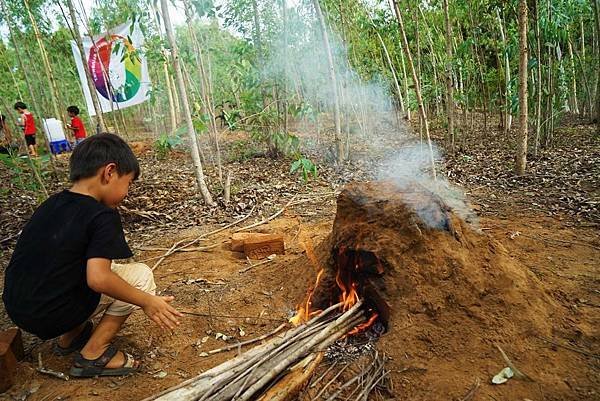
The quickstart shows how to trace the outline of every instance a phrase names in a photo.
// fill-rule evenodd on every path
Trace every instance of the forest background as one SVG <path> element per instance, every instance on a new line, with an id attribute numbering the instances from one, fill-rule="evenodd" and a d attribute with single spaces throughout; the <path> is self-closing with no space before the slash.
<path id="1" fill-rule="evenodd" d="M 129 0 L 87 3 L 78 0 L 1 0 L 0 86 L 2 114 L 8 115 L 9 127 L 16 116 L 11 104 L 23 99 L 37 116 L 64 118 L 67 105 L 79 105 L 89 131 L 110 130 L 132 139 L 143 133 L 151 134 L 159 157 L 186 140 L 194 162 L 196 181 L 207 205 L 215 205 L 210 192 L 227 184 L 219 145 L 225 132 L 239 130 L 250 134 L 249 140 L 234 144 L 241 158 L 261 153 L 274 158 L 285 157 L 306 181 L 322 161 L 341 163 L 356 156 L 356 146 L 389 150 L 389 140 L 407 136 L 407 120 L 418 130 L 421 143 L 429 143 L 429 173 L 435 175 L 438 151 L 431 141 L 430 128 L 443 136 L 441 153 L 469 158 L 465 151 L 474 138 L 481 143 L 498 140 L 512 152 L 515 160 L 498 167 L 521 176 L 527 173 L 527 155 L 532 162 L 561 139 L 556 130 L 567 115 L 600 125 L 599 1 L 575 0 L 366 1 L 285 1 L 239 0 L 214 3 L 209 0 L 185 0 L 175 3 Z M 100 119 L 88 118 L 70 44 L 73 38 L 100 34 L 129 20 L 141 27 L 147 41 L 141 50 L 148 60 L 152 85 L 149 102 L 104 114 Z M 47 155 L 38 160 L 21 161 L 5 156 L 2 161 L 44 197 L 46 182 L 59 175 L 52 156 Z M 218 183 L 206 185 L 202 164 L 217 171 Z M 168 9 L 178 23 L 173 30 L 167 14 Z M 321 156 L 318 160 L 307 157 L 313 149 Z M 301 141 L 303 130 L 315 134 Z M 598 138 L 598 129 L 590 135 L 592 140 Z M 122 57 L 138 57 L 135 52 Z"/>

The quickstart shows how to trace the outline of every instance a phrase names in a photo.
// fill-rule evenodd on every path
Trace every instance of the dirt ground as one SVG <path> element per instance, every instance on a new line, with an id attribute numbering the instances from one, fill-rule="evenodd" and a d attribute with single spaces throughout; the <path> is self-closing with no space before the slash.
<path id="1" fill-rule="evenodd" d="M 178 240 L 196 238 L 254 211 L 250 219 L 199 242 L 208 250 L 176 253 L 166 258 L 154 271 L 160 294 L 175 295 L 175 306 L 186 313 L 180 327 L 173 333 L 162 332 L 139 311 L 130 317 L 116 344 L 142 360 L 143 371 L 130 377 L 63 381 L 35 373 L 37 354 L 41 353 L 45 367 L 67 372 L 71 360 L 52 356 L 51 342 L 41 343 L 26 335 L 27 358 L 19 367 L 17 384 L 0 399 L 55 400 L 139 400 L 161 391 L 229 359 L 235 351 L 204 357 L 202 353 L 226 344 L 216 333 L 226 334 L 232 342 L 256 337 L 272 330 L 290 317 L 317 273 L 311 263 L 298 263 L 306 258 L 303 244 L 308 240 L 317 245 L 331 233 L 335 212 L 335 192 L 347 179 L 331 179 L 332 172 L 324 169 L 320 180 L 307 186 L 295 179 L 289 180 L 288 165 L 275 166 L 262 159 L 238 162 L 239 170 L 265 177 L 251 188 L 240 184 L 233 204 L 227 207 L 227 220 L 217 214 L 187 219 L 183 225 L 176 225 L 177 208 L 145 217 L 137 213 L 159 203 L 178 205 L 180 215 L 201 203 L 175 188 L 162 188 L 163 194 L 125 204 L 129 211 L 122 212 L 136 261 L 146 261 L 150 266 Z M 484 234 L 504 247 L 508 258 L 542 282 L 545 296 L 561 310 L 559 323 L 552 317 L 551 334 L 532 331 L 520 338 L 496 338 L 515 365 L 535 380 L 528 382 L 513 379 L 502 385 L 492 385 L 490 379 L 506 365 L 492 341 L 478 341 L 478 348 L 470 348 L 469 337 L 482 335 L 458 321 L 431 329 L 446 333 L 444 343 L 432 342 L 415 327 L 423 316 L 419 311 L 394 311 L 413 323 L 393 327 L 379 342 L 381 350 L 395 356 L 390 365 L 395 386 L 395 400 L 463 400 L 476 381 L 481 383 L 471 400 L 598 400 L 600 390 L 600 299 L 598 265 L 600 258 L 600 237 L 596 222 L 556 210 L 549 214 L 534 208 L 529 210 L 517 207 L 524 199 L 506 197 L 493 204 L 489 199 L 489 188 L 468 183 L 474 210 L 480 212 L 479 225 Z M 256 222 L 278 210 L 292 195 L 305 202 L 290 207 L 279 217 L 252 230 L 259 232 L 284 234 L 287 252 L 272 261 L 241 272 L 251 266 L 243 255 L 230 251 L 228 241 L 235 229 Z M 154 170 L 149 179 L 132 192 L 142 198 L 161 173 Z M 527 316 L 506 310 L 504 314 L 525 327 Z M 277 196 L 268 193 L 274 185 L 272 177 L 282 177 Z M 179 180 L 189 184 L 193 177 L 190 173 L 178 173 Z M 11 326 L 2 310 L 0 318 L 0 329 Z M 495 316 L 485 316 L 480 321 L 493 320 Z M 142 163 L 153 163 L 151 157 Z"/>
<path id="2" fill-rule="evenodd" d="M 18 394 L 38 388 L 28 399 L 35 401 L 58 399 L 85 400 L 142 399 L 203 371 L 231 357 L 234 352 L 200 358 L 201 353 L 223 345 L 223 341 L 214 339 L 217 332 L 237 339 L 256 337 L 273 329 L 290 316 L 308 284 L 301 278 L 316 274 L 311 264 L 303 271 L 290 271 L 293 261 L 302 256 L 303 249 L 299 241 L 304 234 L 317 243 L 331 232 L 332 214 L 319 221 L 306 221 L 292 210 L 283 217 L 261 227 L 260 232 L 284 233 L 288 252 L 274 261 L 241 273 L 248 265 L 247 261 L 228 249 L 227 242 L 231 231 L 225 231 L 205 241 L 203 245 L 220 244 L 217 248 L 204 252 L 179 253 L 165 260 L 156 271 L 157 284 L 162 293 L 175 295 L 177 307 L 185 311 L 201 313 L 205 316 L 186 315 L 176 332 L 169 334 L 162 333 L 138 311 L 130 318 L 117 344 L 143 359 L 143 373 L 121 379 L 73 380 L 66 382 L 36 374 L 32 359 L 20 365 L 19 384 L 11 391 Z M 533 384 L 514 380 L 500 387 L 490 384 L 490 378 L 505 366 L 493 343 L 485 352 L 474 355 L 464 345 L 465 337 L 473 333 L 461 332 L 459 321 L 456 332 L 450 331 L 453 346 L 462 351 L 461 360 L 447 360 L 443 355 L 448 351 L 429 342 L 427 353 L 412 353 L 410 344 L 385 342 L 389 352 L 397 354 L 399 350 L 406 350 L 406 359 L 392 361 L 392 369 L 404 372 L 393 375 L 398 390 L 397 399 L 416 400 L 461 399 L 478 377 L 482 384 L 474 400 L 512 400 L 515 393 L 526 394 L 531 400 L 597 400 L 600 383 L 598 355 L 598 308 L 600 304 L 597 270 L 600 253 L 597 249 L 600 239 L 592 230 L 575 230 L 558 226 L 553 219 L 531 216 L 517 221 L 505 218 L 483 218 L 481 224 L 486 232 L 505 246 L 511 256 L 543 281 L 550 297 L 570 311 L 562 327 L 557 327 L 552 338 L 519 338 L 501 339 L 516 366 L 537 379 Z M 41 352 L 46 366 L 59 371 L 67 371 L 69 360 L 52 356 L 50 344 L 46 343 L 31 350 L 31 356 Z M 139 260 L 157 256 L 162 252 L 140 252 Z M 176 238 L 158 240 L 155 245 L 169 247 Z M 191 229 L 180 236 L 191 238 L 199 232 Z M 547 366 L 549 358 L 559 365 Z M 186 284 L 192 278 L 199 282 Z M 161 379 L 160 371 L 168 374 Z M 587 244 L 576 245 L 566 241 Z"/>

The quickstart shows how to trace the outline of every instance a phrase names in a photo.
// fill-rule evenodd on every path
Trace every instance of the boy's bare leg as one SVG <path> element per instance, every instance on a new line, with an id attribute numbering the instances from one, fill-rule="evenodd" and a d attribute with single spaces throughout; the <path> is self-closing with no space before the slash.
<path id="1" fill-rule="evenodd" d="M 91 338 L 81 351 L 81 354 L 85 359 L 92 360 L 99 358 L 106 350 L 129 315 L 121 316 L 115 316 L 104 314 L 100 321 L 93 332 Z M 118 352 L 109 362 L 106 366 L 106 368 L 117 368 L 122 367 L 125 362 L 125 357 L 122 352 Z M 138 363 L 136 360 L 136 366 Z"/>
<path id="2" fill-rule="evenodd" d="M 60 336 L 57 342 L 60 347 L 65 348 L 69 347 L 74 339 L 80 334 L 88 322 L 86 321 L 72 330 Z"/>

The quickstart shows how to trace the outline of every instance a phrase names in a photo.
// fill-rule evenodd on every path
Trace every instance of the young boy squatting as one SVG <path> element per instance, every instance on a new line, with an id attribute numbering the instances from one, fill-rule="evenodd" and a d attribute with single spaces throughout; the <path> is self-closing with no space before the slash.
<path id="1" fill-rule="evenodd" d="M 129 147 L 121 138 L 112 134 L 100 134 L 87 139 L 75 148 L 70 160 L 70 176 L 72 187 L 50 197 L 36 210 L 23 230 L 6 271 L 3 298 L 8 315 L 21 328 L 45 340 L 58 337 L 54 349 L 57 354 L 65 355 L 78 350 L 70 372 L 70 376 L 85 377 L 129 374 L 139 368 L 139 363 L 130 355 L 116 349 L 111 343 L 128 316 L 140 306 L 148 317 L 164 329 L 174 329 L 179 323 L 178 318 L 183 315 L 170 305 L 174 298 L 154 295 L 156 287 L 151 270 L 144 264 L 115 265 L 111 260 L 130 258 L 132 253 L 125 240 L 120 218 L 115 208 L 126 196 L 130 185 L 140 174 L 138 161 Z M 104 313 L 94 329 L 90 318 Z"/>

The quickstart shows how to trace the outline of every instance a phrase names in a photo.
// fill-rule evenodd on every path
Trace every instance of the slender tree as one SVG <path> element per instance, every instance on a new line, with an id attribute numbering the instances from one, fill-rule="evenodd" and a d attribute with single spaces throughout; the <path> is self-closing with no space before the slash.
<path id="1" fill-rule="evenodd" d="M 596 96 L 595 115 L 597 127 L 597 135 L 600 135 L 600 0 L 593 0 L 594 8 L 594 15 L 596 30 L 596 79 L 597 85 L 596 92 Z"/>
<path id="2" fill-rule="evenodd" d="M 49 61 L 47 53 L 39 30 L 35 19 L 31 11 L 29 0 L 23 0 L 30 21 L 38 44 L 47 79 L 50 84 L 51 101 L 55 117 L 63 122 L 63 126 L 67 126 L 64 115 L 61 111 L 59 99 L 59 93 L 51 63 Z M 67 137 L 71 136 L 68 132 Z"/>
<path id="3" fill-rule="evenodd" d="M 92 82 L 91 72 L 87 66 L 87 62 L 83 46 L 74 6 L 72 0 L 66 0 L 71 20 L 73 36 L 79 51 L 83 67 L 84 67 L 87 83 L 96 115 L 97 125 L 101 133 L 102 132 L 106 131 L 106 125 L 104 121 L 102 110 L 96 89 Z"/>
<path id="4" fill-rule="evenodd" d="M 35 94 L 31 80 L 23 62 L 21 54 L 21 49 L 18 44 L 15 34 L 15 28 L 11 19 L 8 13 L 8 8 L 6 5 L 5 0 L 0 0 L 0 9 L 4 14 L 8 29 L 10 39 L 13 45 L 17 61 L 24 78 L 30 96 L 34 111 L 41 120 L 42 116 L 42 110 L 39 105 L 37 97 Z M 58 179 L 58 172 L 50 146 L 49 141 L 45 138 L 44 142 L 49 155 L 50 155 L 50 162 L 53 173 Z M 26 145 L 24 149 L 28 149 Z M 21 137 L 21 134 L 16 136 Z M 38 174 L 36 169 L 35 174 Z"/>
<path id="5" fill-rule="evenodd" d="M 404 101 L 400 87 L 399 81 L 397 77 L 393 62 L 392 61 L 388 49 L 383 39 L 374 24 L 375 32 L 381 45 L 384 52 L 385 58 L 388 65 L 390 69 L 392 76 L 394 85 L 396 89 L 396 92 L 398 96 L 398 103 L 400 107 L 400 111 L 404 114 L 405 112 Z"/>
<path id="6" fill-rule="evenodd" d="M 422 121 L 426 136 L 429 149 L 431 169 L 434 180 L 436 179 L 436 175 L 435 162 L 433 154 L 433 148 L 431 140 L 427 118 L 421 94 L 420 81 L 415 68 L 410 50 L 401 12 L 398 5 L 397 0 L 393 0 L 394 11 L 395 11 L 401 34 L 403 47 L 413 78 L 414 87 L 419 109 L 420 115 Z"/>
<path id="7" fill-rule="evenodd" d="M 336 148 L 338 161 L 343 161 L 345 156 L 344 147 L 341 138 L 341 120 L 337 78 L 327 28 L 323 15 L 319 0 L 313 0 L 313 3 L 320 28 L 323 42 L 327 55 L 327 59 L 329 70 L 329 74 L 331 82 L 331 88 L 334 106 L 334 120 L 335 128 L 334 137 Z"/>
<path id="8" fill-rule="evenodd" d="M 505 132 L 509 132 L 512 124 L 512 114 L 510 108 L 510 103 L 512 95 L 510 86 L 511 76 L 510 63 L 508 51 L 508 43 L 505 31 L 504 22 L 499 9 L 496 9 L 500 35 L 503 44 L 504 76 L 504 98 L 505 102 L 504 107 L 505 108 L 504 115 L 505 116 L 503 126 Z"/>
<path id="9" fill-rule="evenodd" d="M 161 46 L 162 64 L 162 71 L 165 83 L 165 91 L 167 95 L 169 110 L 170 123 L 169 128 L 171 132 L 175 131 L 177 127 L 177 117 L 175 109 L 175 102 L 171 85 L 171 81 L 168 66 L 168 51 Z M 153 16 L 152 20 L 161 41 L 163 37 L 155 1 L 150 1 L 153 13 Z"/>
<path id="10" fill-rule="evenodd" d="M 521 175 L 525 174 L 526 164 L 528 133 L 528 91 L 527 87 L 528 81 L 528 43 L 527 39 L 528 19 L 528 15 L 527 0 L 519 0 L 519 43 L 520 51 L 519 74 L 519 106 L 520 110 L 519 119 L 519 131 L 517 147 L 516 162 L 516 174 Z"/>
<path id="11" fill-rule="evenodd" d="M 454 123 L 454 110 L 453 79 L 452 59 L 453 60 L 452 26 L 450 21 L 449 12 L 448 0 L 443 0 L 444 15 L 446 31 L 446 91 L 447 89 L 446 98 L 446 105 L 448 125 L 447 139 L 450 143 L 452 151 L 454 149 L 455 142 Z"/>
<path id="12" fill-rule="evenodd" d="M 542 64 L 541 57 L 542 53 L 541 48 L 541 40 L 539 6 L 539 0 L 535 0 L 534 6 L 535 8 L 535 25 L 536 47 L 536 105 L 535 128 L 534 154 L 537 158 L 541 135 L 542 115 Z"/>
<path id="13" fill-rule="evenodd" d="M 193 124 L 182 71 L 179 62 L 179 58 L 177 45 L 171 23 L 168 7 L 167 0 L 160 0 L 161 8 L 167 37 L 171 48 L 172 64 L 177 79 L 176 84 L 180 99 L 182 103 L 184 118 L 186 123 L 188 136 L 190 141 L 192 158 L 194 163 L 197 182 L 199 189 L 206 204 L 210 206 L 216 206 L 206 184 L 198 149 L 196 133 Z"/>

